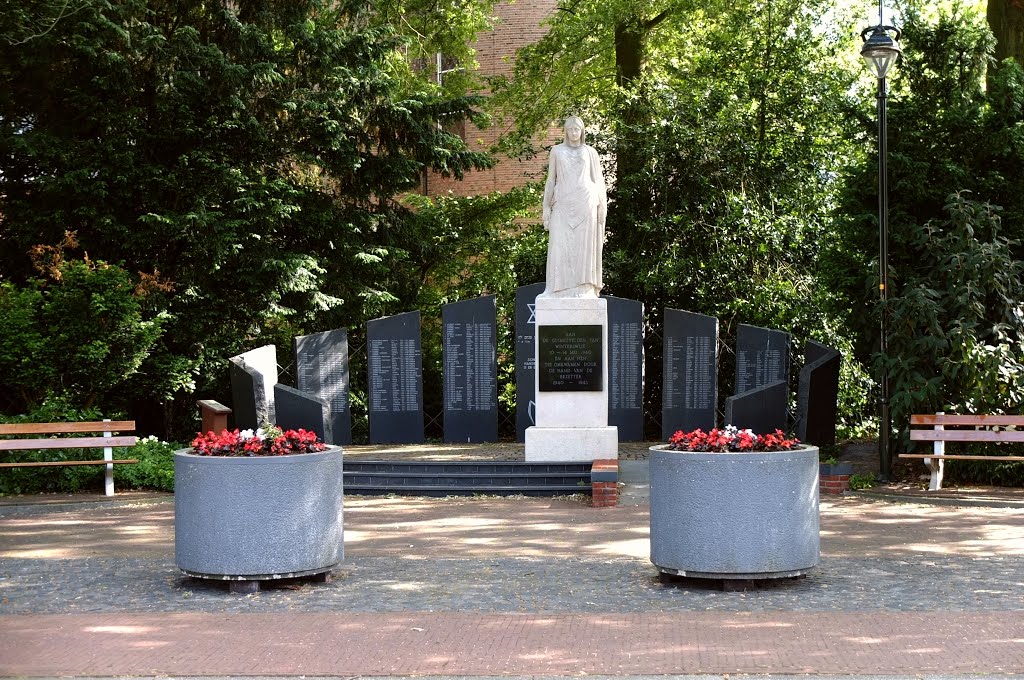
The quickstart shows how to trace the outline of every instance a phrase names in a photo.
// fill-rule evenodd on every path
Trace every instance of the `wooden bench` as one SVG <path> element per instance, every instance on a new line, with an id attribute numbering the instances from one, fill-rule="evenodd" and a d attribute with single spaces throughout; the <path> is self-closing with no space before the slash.
<path id="1" fill-rule="evenodd" d="M 80 449 L 103 448 L 104 457 L 100 459 L 47 461 L 0 462 L 0 468 L 44 467 L 57 466 L 105 465 L 105 492 L 108 497 L 114 495 L 113 474 L 113 465 L 138 463 L 137 459 L 113 459 L 113 447 L 132 447 L 139 441 L 136 436 L 114 436 L 114 433 L 135 431 L 135 421 L 115 421 L 105 420 L 96 422 L 0 424 L 0 436 L 39 435 L 87 435 L 100 432 L 102 436 L 79 436 L 37 437 L 10 439 L 0 439 L 0 451 L 13 451 L 59 449 Z"/>
<path id="2" fill-rule="evenodd" d="M 900 458 L 922 459 L 931 472 L 929 490 L 941 490 L 944 460 L 973 460 L 1009 462 L 1024 461 L 1024 456 L 945 454 L 945 443 L 949 441 L 968 442 L 1024 442 L 1024 416 L 988 415 L 947 415 L 940 412 L 933 415 L 928 414 L 912 415 L 910 437 L 912 441 L 933 441 L 933 452 L 929 454 L 907 453 L 899 454 Z M 1021 428 L 1017 429 L 1001 429 L 997 428 Z"/>

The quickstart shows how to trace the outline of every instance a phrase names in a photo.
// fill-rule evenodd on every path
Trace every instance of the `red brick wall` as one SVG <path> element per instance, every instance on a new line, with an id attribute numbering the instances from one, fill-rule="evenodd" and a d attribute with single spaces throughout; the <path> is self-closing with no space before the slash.
<path id="1" fill-rule="evenodd" d="M 480 72 L 489 75 L 506 75 L 512 72 L 512 59 L 517 49 L 540 39 L 547 30 L 539 24 L 554 12 L 557 0 L 520 0 L 512 4 L 502 3 L 495 7 L 495 14 L 499 19 L 492 31 L 480 34 L 474 46 Z M 503 158 L 491 170 L 469 173 L 463 181 L 432 175 L 426 181 L 426 194 L 433 195 L 450 192 L 463 196 L 502 191 L 521 185 L 532 179 L 543 179 L 546 168 L 547 158 L 542 155 L 528 161 Z M 501 131 L 496 125 L 482 131 L 471 124 L 466 125 L 466 139 L 472 149 L 486 149 L 495 142 Z"/>

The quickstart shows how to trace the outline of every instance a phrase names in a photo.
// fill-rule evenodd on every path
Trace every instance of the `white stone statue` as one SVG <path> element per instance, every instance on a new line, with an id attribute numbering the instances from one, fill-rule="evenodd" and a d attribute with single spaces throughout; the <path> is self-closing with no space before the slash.
<path id="1" fill-rule="evenodd" d="M 553 147 L 550 153 L 548 174 L 543 201 L 543 224 L 550 234 L 547 255 L 545 297 L 577 298 L 597 298 L 603 286 L 602 275 L 602 250 L 605 239 L 605 227 L 607 204 L 606 188 L 598 155 L 593 148 L 585 144 L 585 129 L 581 118 L 572 115 L 564 123 L 565 141 Z"/>

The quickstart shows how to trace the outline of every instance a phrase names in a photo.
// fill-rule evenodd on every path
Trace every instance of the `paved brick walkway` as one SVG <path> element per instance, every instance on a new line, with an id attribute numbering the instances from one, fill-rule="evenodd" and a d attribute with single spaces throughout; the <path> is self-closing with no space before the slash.
<path id="1" fill-rule="evenodd" d="M 904 674 L 923 673 L 1006 673 L 1024 670 L 1024 613 L 949 613 L 717 614 L 713 613 L 608 615 L 466 614 L 422 613 L 340 614 L 124 614 L 2 617 L 0 627 L 4 647 L 3 674 L 27 676 L 108 675 L 457 675 L 482 676 L 509 675 L 792 673 Z"/>
<path id="2" fill-rule="evenodd" d="M 231 596 L 222 585 L 185 578 L 174 568 L 172 502 L 0 509 L 0 675 L 25 677 L 311 675 L 588 675 L 773 673 L 874 674 L 1024 673 L 1024 510 L 895 504 L 851 498 L 827 500 L 822 504 L 822 563 L 806 579 L 778 581 L 748 592 L 722 592 L 703 582 L 661 582 L 647 558 L 647 510 L 644 506 L 596 509 L 568 500 L 346 498 L 346 561 L 329 584 L 287 583 L 252 596 Z"/>

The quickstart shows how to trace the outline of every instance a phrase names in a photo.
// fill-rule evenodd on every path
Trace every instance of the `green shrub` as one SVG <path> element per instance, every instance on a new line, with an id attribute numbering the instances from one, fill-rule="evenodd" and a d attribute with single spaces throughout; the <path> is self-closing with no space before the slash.
<path id="1" fill-rule="evenodd" d="M 906 442 L 910 414 L 943 411 L 953 413 L 1012 413 L 1024 404 L 1024 311 L 1019 296 L 1024 284 L 1024 263 L 1013 253 L 1019 242 L 1003 237 L 998 207 L 969 200 L 960 194 L 952 195 L 946 207 L 948 220 L 928 222 L 916 235 L 913 244 L 917 264 L 904 267 L 899 293 L 889 300 L 890 333 L 887 363 L 890 379 L 893 420 L 904 433 L 902 441 Z"/>
<path id="2" fill-rule="evenodd" d="M 153 435 L 142 439 L 134 448 L 127 450 L 126 455 L 139 460 L 137 464 L 115 466 L 115 487 L 122 488 L 142 489 L 173 492 L 174 488 L 174 468 L 173 451 L 184 446 L 161 441 Z"/>
<path id="3" fill-rule="evenodd" d="M 137 371 L 160 335 L 163 315 L 146 318 L 143 309 L 141 287 L 128 272 L 118 267 L 88 260 L 64 260 L 45 270 L 50 278 L 30 280 L 23 288 L 7 283 L 0 285 L 0 317 L 6 321 L 0 325 L 0 411 L 21 412 L 33 409 L 49 395 L 62 394 L 67 404 L 84 405 L 97 404 L 123 386 Z"/>
<path id="4" fill-rule="evenodd" d="M 848 482 L 850 490 L 858 490 L 869 489 L 875 485 L 875 478 L 871 475 L 852 474 Z"/>

